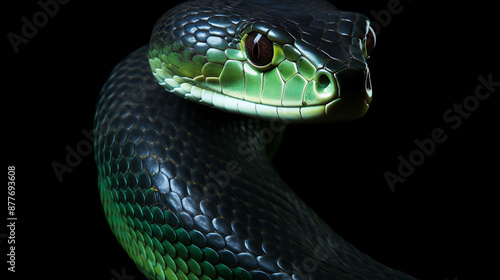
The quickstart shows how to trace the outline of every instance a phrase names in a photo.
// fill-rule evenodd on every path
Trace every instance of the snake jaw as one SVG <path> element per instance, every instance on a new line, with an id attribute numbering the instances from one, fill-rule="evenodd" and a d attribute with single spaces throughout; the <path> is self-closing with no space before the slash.
<path id="1" fill-rule="evenodd" d="M 146 47 L 141 48 L 122 61 L 103 87 L 95 119 L 95 150 L 99 174 L 99 188 L 106 217 L 120 243 L 148 279 L 284 279 L 414 279 L 399 272 L 383 266 L 360 252 L 341 238 L 281 180 L 268 160 L 268 144 L 280 142 L 284 125 L 276 122 L 332 122 L 359 118 L 367 112 L 372 96 L 370 73 L 366 61 L 376 41 L 368 38 L 368 18 L 359 14 L 339 11 L 327 1 L 288 0 L 286 4 L 277 0 L 251 0 L 228 6 L 227 1 L 197 0 L 179 5 L 160 19 L 153 32 L 149 52 L 149 64 L 155 79 L 168 91 L 193 101 L 231 112 L 272 120 L 268 123 L 216 114 L 162 92 L 158 86 L 151 87 L 152 78 L 146 68 Z M 242 44 L 247 32 L 253 32 L 253 44 L 248 44 L 249 56 Z M 242 33 L 238 32 L 238 22 L 247 22 Z"/>
<path id="2" fill-rule="evenodd" d="M 364 70 L 345 68 L 332 74 L 328 69 L 322 68 L 317 70 L 311 61 L 303 56 L 295 57 L 299 52 L 294 46 L 288 45 L 281 47 L 275 46 L 276 51 L 282 57 L 274 67 L 266 71 L 256 68 L 252 64 L 246 63 L 244 54 L 235 54 L 234 50 L 219 72 L 219 77 L 207 77 L 202 75 L 192 78 L 177 75 L 169 68 L 167 64 L 157 57 L 151 57 L 149 61 L 153 74 L 159 83 L 168 91 L 190 100 L 212 107 L 230 112 L 259 118 L 267 120 L 279 119 L 283 121 L 299 123 L 318 122 L 337 122 L 361 118 L 367 111 L 372 98 L 370 73 L 367 66 Z M 270 83 L 274 83 L 275 87 L 264 87 Z M 295 53 L 290 55 L 292 49 Z"/>

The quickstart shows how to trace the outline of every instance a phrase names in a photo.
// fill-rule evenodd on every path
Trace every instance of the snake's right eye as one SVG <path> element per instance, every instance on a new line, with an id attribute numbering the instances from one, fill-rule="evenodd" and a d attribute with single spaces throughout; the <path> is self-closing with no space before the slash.
<path id="1" fill-rule="evenodd" d="M 273 43 L 265 36 L 257 32 L 253 32 L 248 34 L 245 40 L 245 48 L 247 56 L 252 63 L 256 66 L 265 66 L 271 63 L 273 58 L 274 51 L 273 47 Z"/>
<path id="2" fill-rule="evenodd" d="M 376 44 L 376 38 L 374 30 L 370 27 L 369 28 L 368 33 L 363 43 L 363 52 L 366 59 L 368 59 L 370 56 L 371 51 L 372 51 Z"/>

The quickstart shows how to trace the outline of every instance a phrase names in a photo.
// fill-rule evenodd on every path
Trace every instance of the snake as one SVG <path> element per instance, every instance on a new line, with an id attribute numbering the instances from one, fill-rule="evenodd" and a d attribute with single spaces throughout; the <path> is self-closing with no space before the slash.
<path id="1" fill-rule="evenodd" d="M 372 98 L 372 86 L 367 61 L 375 44 L 375 35 L 367 17 L 360 13 L 341 11 L 326 0 L 286 0 L 208 1 L 196 0 L 182 3 L 167 11 L 154 26 L 149 45 L 141 47 L 123 59 L 114 69 L 102 89 L 97 102 L 94 124 L 94 146 L 99 192 L 105 216 L 114 235 L 141 272 L 149 279 L 187 280 L 230 279 L 240 280 L 415 279 L 402 272 L 385 266 L 361 252 L 341 237 L 282 180 L 270 161 L 282 141 L 286 125 L 340 122 L 357 119 L 366 114 Z M 299 186 L 324 196 L 315 186 Z M 298 146 L 298 156 L 306 151 Z"/>

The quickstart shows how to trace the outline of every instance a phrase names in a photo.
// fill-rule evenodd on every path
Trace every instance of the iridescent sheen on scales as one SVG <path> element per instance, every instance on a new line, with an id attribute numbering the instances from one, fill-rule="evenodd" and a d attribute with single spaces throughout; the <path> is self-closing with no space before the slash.
<path id="1" fill-rule="evenodd" d="M 371 100 L 370 75 L 366 61 L 374 41 L 367 17 L 360 14 L 340 11 L 324 0 L 294 1 L 252 0 L 245 1 L 193 1 L 184 3 L 167 12 L 155 25 L 149 46 L 141 47 L 118 64 L 102 89 L 95 118 L 95 156 L 98 169 L 98 184 L 105 215 L 117 240 L 148 279 L 204 279 L 276 280 L 373 279 L 414 279 L 400 272 L 386 267 L 370 258 L 342 239 L 283 182 L 270 163 L 270 148 L 280 140 L 285 122 L 333 122 L 358 118 L 364 115 Z M 265 143 L 249 140 L 261 131 L 273 131 L 273 139 Z M 322 190 L 313 186 L 301 186 L 322 195 Z M 306 151 L 299 147 L 297 157 Z"/>

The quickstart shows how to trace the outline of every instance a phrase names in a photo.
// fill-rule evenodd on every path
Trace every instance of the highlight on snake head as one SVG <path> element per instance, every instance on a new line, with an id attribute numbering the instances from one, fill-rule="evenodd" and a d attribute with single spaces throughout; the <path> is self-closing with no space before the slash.
<path id="1" fill-rule="evenodd" d="M 340 11 L 330 2 L 322 0 L 247 0 L 232 4 L 218 0 L 194 0 L 178 5 L 162 16 L 154 27 L 149 46 L 141 47 L 123 59 L 115 68 L 101 91 L 95 114 L 94 146 L 100 196 L 106 218 L 114 235 L 141 272 L 149 279 L 166 280 L 311 280 L 354 279 L 415 280 L 411 276 L 382 265 L 358 250 L 341 237 L 281 179 L 270 160 L 283 136 L 284 124 L 295 122 L 331 122 L 355 119 L 365 115 L 372 97 L 372 89 L 367 61 L 376 39 L 366 16 L 357 13 Z M 238 117 L 234 114 L 218 114 L 193 102 L 222 110 L 263 119 Z M 297 157 L 304 153 L 303 143 L 299 138 Z M 302 182 L 301 188 L 315 188 L 312 184 Z M 316 197 L 325 193 L 315 192 Z"/>
<path id="2" fill-rule="evenodd" d="M 165 89 L 190 100 L 222 110 L 265 119 L 279 119 L 289 122 L 333 122 L 361 118 L 367 111 L 372 98 L 372 87 L 367 60 L 375 44 L 375 35 L 369 24 L 369 19 L 362 14 L 318 8 L 314 17 L 306 13 L 299 13 L 294 6 L 294 11 L 286 11 L 287 17 L 282 17 L 285 7 L 268 7 L 265 14 L 249 3 L 240 7 L 230 7 L 231 12 L 205 18 L 188 14 L 182 17 L 166 16 L 156 24 L 150 43 L 149 62 L 154 76 Z M 215 10 L 213 4 L 193 3 L 200 12 Z M 215 8 L 223 11 L 229 7 L 221 6 Z"/>

